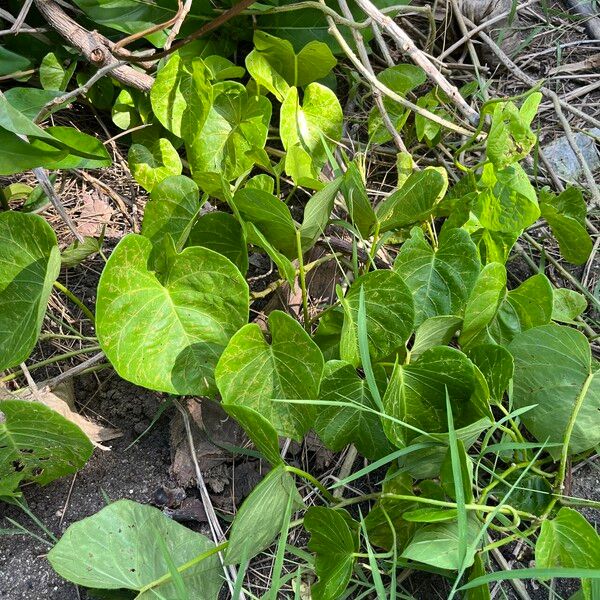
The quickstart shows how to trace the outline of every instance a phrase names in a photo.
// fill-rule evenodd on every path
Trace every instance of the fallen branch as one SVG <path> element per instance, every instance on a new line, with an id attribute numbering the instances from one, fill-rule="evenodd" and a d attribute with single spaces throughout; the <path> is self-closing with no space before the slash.
<path id="1" fill-rule="evenodd" d="M 154 78 L 146 73 L 139 71 L 128 65 L 119 64 L 119 60 L 112 54 L 113 43 L 97 32 L 91 32 L 85 29 L 64 12 L 62 8 L 53 0 L 35 0 L 36 7 L 47 23 L 73 47 L 77 49 L 91 64 L 99 68 L 113 67 L 111 75 L 120 82 L 147 93 L 154 83 Z M 119 56 L 126 60 L 130 56 L 129 52 L 122 49 Z"/>

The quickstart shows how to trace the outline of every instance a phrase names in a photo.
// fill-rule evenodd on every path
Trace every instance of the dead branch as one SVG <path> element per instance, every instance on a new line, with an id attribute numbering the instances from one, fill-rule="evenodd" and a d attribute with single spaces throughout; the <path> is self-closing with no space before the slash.
<path id="1" fill-rule="evenodd" d="M 63 10 L 54 0 L 35 0 L 35 5 L 48 24 L 68 42 L 71 46 L 75 48 L 93 65 L 99 68 L 115 66 L 111 75 L 120 82 L 144 92 L 149 92 L 154 82 L 154 78 L 146 73 L 139 71 L 128 65 L 118 65 L 119 61 L 112 53 L 113 43 L 97 32 L 90 32 L 77 23 L 69 16 Z M 121 49 L 120 56 L 127 60 L 128 52 Z"/>

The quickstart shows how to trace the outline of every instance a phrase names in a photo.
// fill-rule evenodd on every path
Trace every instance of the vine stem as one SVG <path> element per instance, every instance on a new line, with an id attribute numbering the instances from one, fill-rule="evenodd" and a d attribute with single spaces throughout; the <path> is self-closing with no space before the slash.
<path id="1" fill-rule="evenodd" d="M 91 311 L 80 299 L 61 283 L 56 280 L 53 285 L 58 290 L 70 299 L 75 305 L 79 307 L 92 323 L 95 323 L 95 316 Z"/>
<path id="2" fill-rule="evenodd" d="M 310 327 L 310 320 L 308 308 L 308 297 L 306 283 L 306 274 L 305 272 L 303 255 L 300 230 L 296 229 L 296 240 L 298 260 L 299 265 L 298 272 L 299 281 L 301 289 L 302 297 L 303 318 L 304 322 L 304 328 L 308 330 Z"/>
<path id="3" fill-rule="evenodd" d="M 286 471 L 294 474 L 305 479 L 314 485 L 323 495 L 329 502 L 336 502 L 337 500 L 325 486 L 314 477 L 310 474 L 306 472 L 301 469 L 294 467 L 290 465 L 286 465 L 285 468 Z"/>

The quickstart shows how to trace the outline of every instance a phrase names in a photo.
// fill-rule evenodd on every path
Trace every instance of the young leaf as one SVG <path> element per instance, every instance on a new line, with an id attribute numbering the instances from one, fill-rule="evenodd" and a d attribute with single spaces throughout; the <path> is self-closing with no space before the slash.
<path id="1" fill-rule="evenodd" d="M 240 224 L 232 214 L 216 211 L 207 213 L 201 216 L 192 227 L 187 241 L 186 246 L 200 246 L 208 248 L 225 256 L 238 267 L 241 273 L 245 275 L 248 268 L 248 252 L 243 230 Z"/>
<path id="2" fill-rule="evenodd" d="M 481 269 L 481 265 L 476 247 L 469 235 L 464 229 L 450 229 L 441 233 L 437 249 L 432 248 L 425 238 L 421 229 L 416 227 L 411 230 L 411 236 L 402 246 L 394 263 L 394 270 L 401 275 L 404 281 L 413 294 L 416 310 L 415 323 L 418 327 L 428 318 L 437 316 L 461 314 Z"/>
<path id="3" fill-rule="evenodd" d="M 311 593 L 313 600 L 328 600 L 342 596 L 349 582 L 356 560 L 354 554 L 359 551 L 358 526 L 346 511 L 314 506 L 307 510 L 304 519 L 304 526 L 311 535 L 308 545 L 309 550 L 316 553 L 315 568 L 319 581 L 311 586 Z"/>
<path id="4" fill-rule="evenodd" d="M 185 61 L 179 54 L 175 52 L 158 72 L 155 82 L 150 93 L 150 98 L 153 112 L 159 121 L 166 129 L 182 139 L 187 143 L 192 143 L 201 130 L 208 115 L 213 99 L 213 91 L 209 79 L 209 73 L 202 59 L 196 59 L 192 61 Z"/>
<path id="5" fill-rule="evenodd" d="M 60 271 L 60 255 L 54 231 L 41 216 L 8 211 L 0 213 L 0 371 L 17 365 L 26 360 L 34 347 L 40 332 L 52 286 Z"/>
<path id="6" fill-rule="evenodd" d="M 373 362 L 382 360 L 402 348 L 412 333 L 414 320 L 414 312 L 412 295 L 399 275 L 392 271 L 381 270 L 368 273 L 355 280 L 345 297 L 341 300 L 344 311 L 344 322 L 340 344 L 340 354 L 342 359 L 355 366 L 361 364 L 358 339 L 358 316 L 360 289 L 364 288 L 369 353 Z"/>
<path id="7" fill-rule="evenodd" d="M 145 207 L 141 233 L 151 241 L 156 251 L 160 252 L 160 244 L 167 235 L 171 235 L 177 250 L 181 250 L 188 236 L 194 220 L 200 209 L 198 185 L 190 179 L 182 175 L 168 177 L 159 182 L 152 190 L 150 194 L 150 200 Z"/>
<path id="8" fill-rule="evenodd" d="M 380 232 L 384 232 L 423 222 L 434 212 L 436 205 L 445 195 L 448 185 L 448 179 L 446 171 L 441 168 L 428 167 L 423 170 L 411 174 L 400 188 L 394 192 L 379 204 L 376 209 L 377 218 L 381 224 Z"/>
<path id="9" fill-rule="evenodd" d="M 356 408 L 345 406 L 325 406 L 320 408 L 317 414 L 314 429 L 327 447 L 336 452 L 342 450 L 347 444 L 354 444 L 360 453 L 368 459 L 377 459 L 388 454 L 392 449 L 383 432 L 380 416 L 360 408 L 377 409 L 365 380 L 360 378 L 353 366 L 343 361 L 331 361 L 326 363 L 321 384 L 320 399 L 326 401 L 357 404 Z"/>
<path id="10" fill-rule="evenodd" d="M 538 440 L 553 443 L 563 443 L 566 430 L 571 419 L 575 419 L 568 449 L 569 455 L 583 452 L 600 444 L 600 429 L 597 425 L 600 406 L 600 372 L 596 363 L 592 361 L 590 346 L 583 334 L 571 328 L 552 324 L 531 329 L 518 335 L 508 347 L 515 360 L 513 403 L 515 408 L 535 406 L 520 417 L 527 428 Z M 561 454 L 560 448 L 550 448 L 549 452 L 557 459 Z"/>
<path id="11" fill-rule="evenodd" d="M 171 258 L 167 271 L 159 274 L 149 270 L 148 262 L 153 248 L 149 239 L 131 233 L 121 240 L 109 259 L 99 281 L 96 321 L 98 339 L 111 363 L 122 377 L 138 385 L 174 394 L 208 395 L 215 392 L 213 371 L 219 357 L 232 335 L 247 321 L 249 297 L 247 284 L 236 267 L 226 258 L 209 249 L 198 247 L 188 248 Z"/>
<path id="12" fill-rule="evenodd" d="M 536 567 L 544 569 L 558 567 L 592 569 L 600 569 L 600 537 L 592 525 L 577 511 L 567 507 L 562 507 L 554 519 L 546 519 L 542 524 L 541 531 L 535 546 L 535 553 Z"/>
<path id="13" fill-rule="evenodd" d="M 72 524 L 48 555 L 48 560 L 59 575 L 76 584 L 103 589 L 116 589 L 123 588 L 141 592 L 135 597 L 141 600 L 149 600 L 160 597 L 169 598 L 179 597 L 168 563 L 156 539 L 162 540 L 173 563 L 178 569 L 188 592 L 194 597 L 210 600 L 216 600 L 222 585 L 222 569 L 214 545 L 208 538 L 185 527 L 162 514 L 158 509 L 127 500 L 120 500 L 110 504 L 94 515 Z M 193 561 L 204 555 L 203 560 Z"/>
<path id="14" fill-rule="evenodd" d="M 244 502 L 235 517 L 229 538 L 229 543 L 225 556 L 226 564 L 233 564 L 252 558 L 271 544 L 279 533 L 288 508 L 291 494 L 292 498 L 291 509 L 295 511 L 303 507 L 302 499 L 296 488 L 293 477 L 285 469 L 284 464 L 274 468 L 254 489 Z"/>
<path id="15" fill-rule="evenodd" d="M 281 311 L 271 312 L 268 319 L 272 341 L 269 346 L 257 324 L 249 324 L 239 330 L 232 338 L 220 359 L 215 372 L 217 384 L 224 403 L 248 406 L 270 421 L 280 435 L 301 439 L 304 434 L 313 424 L 315 409 L 308 404 L 296 404 L 272 401 L 276 399 L 308 400 L 318 398 L 319 388 L 324 361 L 320 350 L 296 320 Z"/>
<path id="16" fill-rule="evenodd" d="M 66 88 L 73 73 L 73 68 L 65 69 L 61 61 L 54 52 L 49 52 L 42 60 L 39 71 L 40 82 L 44 90 L 55 90 L 63 92 Z"/>
<path id="17" fill-rule="evenodd" d="M 177 152 L 169 140 L 165 138 L 159 138 L 149 147 L 139 144 L 133 144 L 130 148 L 128 155 L 128 161 L 131 172 L 134 178 L 146 191 L 151 192 L 155 186 L 163 180 L 170 176 L 182 175 L 182 165 L 181 160 Z"/>
<path id="18" fill-rule="evenodd" d="M 213 85 L 214 99 L 206 120 L 199 134 L 186 145 L 190 166 L 194 179 L 202 187 L 202 181 L 198 176 L 204 173 L 219 173 L 226 181 L 231 181 L 249 170 L 255 162 L 251 155 L 252 151 L 262 149 L 266 141 L 272 108 L 268 99 L 264 96 L 250 95 L 244 86 L 237 82 L 227 81 Z"/>
<path id="19" fill-rule="evenodd" d="M 281 106 L 280 119 L 280 136 L 284 147 L 288 154 L 285 161 L 285 169 L 287 174 L 291 176 L 296 184 L 300 184 L 304 178 L 317 179 L 321 169 L 326 161 L 327 155 L 323 140 L 330 144 L 336 143 L 341 138 L 343 117 L 342 110 L 335 93 L 328 88 L 318 83 L 311 83 L 305 88 L 302 106 L 299 102 L 298 90 L 295 86 L 290 88 Z M 306 168 L 298 168 L 297 158 L 292 151 L 294 149 L 309 159 Z"/>
<path id="20" fill-rule="evenodd" d="M 552 320 L 567 323 L 573 324 L 575 319 L 587 309 L 587 302 L 585 298 L 582 294 L 566 288 L 555 288 L 553 291 L 553 299 Z"/>
<path id="21" fill-rule="evenodd" d="M 342 178 L 342 185 L 341 190 L 347 209 L 349 215 L 352 222 L 364 238 L 368 238 L 377 219 L 367 193 L 363 170 L 360 158 L 357 158 L 348 165 L 347 169 Z"/>
<path id="22" fill-rule="evenodd" d="M 308 251 L 314 244 L 319 237 L 324 234 L 326 228 L 334 205 L 334 201 L 342 182 L 341 178 L 337 178 L 329 183 L 323 188 L 314 194 L 308 201 L 304 209 L 303 220 L 300 231 L 302 247 L 303 251 Z"/>
<path id="23" fill-rule="evenodd" d="M 428 318 L 417 328 L 412 346 L 410 350 L 410 358 L 413 363 L 426 351 L 435 346 L 447 346 L 461 326 L 462 322 L 461 318 L 450 315 L 446 316 L 437 316 Z"/>
<path id="24" fill-rule="evenodd" d="M 82 244 L 77 239 L 61 252 L 61 265 L 64 267 L 73 267 L 81 264 L 84 260 L 100 251 L 102 247 L 103 239 L 103 234 L 98 238 L 89 236 L 85 236 Z"/>
<path id="25" fill-rule="evenodd" d="M 277 265 L 280 276 L 288 282 L 293 287 L 296 276 L 296 270 L 292 262 L 280 252 L 269 242 L 261 231 L 251 222 L 245 222 L 243 226 L 248 243 L 261 248 L 265 251 L 271 260 Z"/>
<path id="26" fill-rule="evenodd" d="M 467 354 L 470 360 L 479 368 L 486 380 L 490 391 L 490 398 L 497 403 L 501 403 L 504 392 L 508 387 L 514 371 L 514 363 L 512 355 L 502 346 L 491 344 L 482 344 L 470 349 Z"/>
<path id="27" fill-rule="evenodd" d="M 30 481 L 44 485 L 59 477 L 74 473 L 86 463 L 93 451 L 93 445 L 79 427 L 56 412 L 40 403 L 21 400 L 1 400 L 0 405 L 0 496 L 10 496 L 22 481 Z"/>

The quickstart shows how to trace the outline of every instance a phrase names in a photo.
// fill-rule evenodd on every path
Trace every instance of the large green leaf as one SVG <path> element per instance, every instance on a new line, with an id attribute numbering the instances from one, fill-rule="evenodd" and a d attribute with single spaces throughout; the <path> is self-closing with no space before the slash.
<path id="1" fill-rule="evenodd" d="M 313 506 L 307 510 L 304 519 L 304 526 L 311 535 L 308 545 L 309 550 L 316 553 L 315 568 L 319 581 L 311 586 L 311 596 L 316 600 L 328 600 L 342 597 L 351 577 L 356 558 L 355 554 L 359 549 L 358 526 L 345 510 L 335 510 L 323 507 Z"/>
<path id="2" fill-rule="evenodd" d="M 229 182 L 249 170 L 255 164 L 251 153 L 264 147 L 266 141 L 272 108 L 268 99 L 264 96 L 250 95 L 244 86 L 235 82 L 228 81 L 213 85 L 214 100 L 205 122 L 199 134 L 187 146 L 188 158 L 193 175 L 202 188 L 202 181 L 198 176 L 204 173 L 218 173 Z"/>
<path id="3" fill-rule="evenodd" d="M 456 429 L 468 426 L 491 414 L 488 403 L 489 393 L 485 379 L 475 365 L 461 352 L 454 348 L 442 346 L 438 346 L 428 350 L 413 364 L 404 365 L 396 364 L 383 400 L 386 414 L 426 433 L 447 433 L 446 389 L 451 401 Z M 396 422 L 384 420 L 384 428 L 388 437 L 395 445 L 402 447 L 415 438 L 416 432 Z"/>
<path id="4" fill-rule="evenodd" d="M 153 111 L 160 123 L 168 130 L 188 143 L 192 143 L 201 130 L 208 115 L 213 99 L 213 90 L 209 80 L 209 73 L 202 59 L 196 59 L 192 61 L 185 61 L 176 52 L 159 71 L 151 91 L 150 96 Z"/>
<path id="5" fill-rule="evenodd" d="M 289 209 L 285 203 L 269 193 L 258 189 L 244 188 L 236 193 L 232 202 L 242 219 L 253 223 L 276 249 L 288 257 L 293 258 L 297 257 L 296 238 L 296 228 Z"/>
<path id="6" fill-rule="evenodd" d="M 446 192 L 448 184 L 447 174 L 444 169 L 428 167 L 423 170 L 411 174 L 399 189 L 394 192 L 379 204 L 376 209 L 376 214 L 380 224 L 380 232 L 383 232 L 404 227 L 425 221 L 432 215 L 438 202 L 442 199 Z"/>
<path id="7" fill-rule="evenodd" d="M 141 234 L 150 239 L 160 252 L 159 245 L 165 236 L 170 235 L 174 242 L 177 250 L 181 250 L 188 236 L 194 220 L 200 209 L 199 192 L 197 184 L 187 177 L 181 175 L 167 177 L 155 186 L 150 194 L 150 200 L 145 207 Z"/>
<path id="8" fill-rule="evenodd" d="M 513 402 L 515 408 L 535 406 L 521 416 L 523 423 L 540 442 L 563 443 L 566 430 L 570 420 L 576 414 L 568 451 L 573 454 L 583 452 L 600 444 L 600 429 L 598 425 L 598 416 L 600 409 L 600 376 L 597 365 L 592 359 L 589 343 L 583 334 L 569 327 L 554 325 L 545 325 L 520 333 L 508 347 L 515 359 Z M 560 449 L 552 448 L 548 450 L 555 458 L 561 455 Z"/>
<path id="9" fill-rule="evenodd" d="M 280 136 L 284 147 L 287 152 L 285 163 L 286 173 L 294 179 L 295 183 L 300 184 L 305 179 L 317 179 L 327 157 L 326 149 L 323 144 L 333 145 L 338 142 L 342 134 L 343 113 L 337 97 L 333 91 L 319 83 L 311 83 L 305 89 L 301 106 L 297 87 L 290 87 L 282 104 L 280 114 Z M 306 165 L 301 168 L 297 167 L 301 163 Z M 306 164 L 299 158 L 306 158 Z"/>
<path id="10" fill-rule="evenodd" d="M 247 56 L 245 61 L 248 71 L 257 83 L 266 88 L 277 97 L 280 102 L 284 100 L 290 86 L 302 87 L 326 76 L 337 63 L 337 61 L 326 44 L 316 41 L 309 42 L 299 53 L 295 52 L 293 46 L 288 40 L 282 39 L 261 31 L 254 31 L 254 43 L 255 49 Z"/>
<path id="11" fill-rule="evenodd" d="M 297 321 L 281 311 L 270 312 L 268 321 L 272 339 L 271 344 L 267 343 L 258 325 L 249 323 L 234 335 L 222 355 L 216 369 L 216 381 L 224 403 L 229 404 L 238 404 L 252 408 L 271 422 L 280 435 L 300 439 L 313 424 L 315 409 L 310 405 L 276 402 L 272 400 L 309 400 L 318 398 L 320 381 L 324 363 L 321 351 Z"/>
<path id="12" fill-rule="evenodd" d="M 216 600 L 223 582 L 221 565 L 215 552 L 211 554 L 215 547 L 209 539 L 168 518 L 155 508 L 125 499 L 113 502 L 94 515 L 72 524 L 48 554 L 48 559 L 53 567 L 62 577 L 79 585 L 103 589 L 127 589 L 141 592 L 136 598 L 143 600 L 162 598 L 166 600 L 176 600 L 180 598 L 177 587 L 170 576 L 173 565 L 178 569 L 189 596 L 203 600 Z M 207 557 L 191 565 L 186 564 L 205 553 Z"/>
<path id="13" fill-rule="evenodd" d="M 11 495 L 21 482 L 30 481 L 44 485 L 59 477 L 74 473 L 86 463 L 93 451 L 93 445 L 79 427 L 56 412 L 38 402 L 19 400 L 0 400 L 0 497 Z"/>
<path id="14" fill-rule="evenodd" d="M 562 507 L 554 519 L 547 519 L 543 521 L 535 549 L 536 568 L 553 568 L 557 567 L 578 568 L 600 569 L 600 537 L 592 525 L 576 510 L 566 507 Z"/>
<path id="15" fill-rule="evenodd" d="M 0 213 L 0 371 L 19 364 L 27 359 L 35 344 L 40 332 L 49 296 L 60 269 L 60 254 L 56 237 L 52 229 L 41 216 L 8 211 Z"/>
<path id="16" fill-rule="evenodd" d="M 413 228 L 411 236 L 402 246 L 394 264 L 394 270 L 400 274 L 413 294 L 416 313 L 414 322 L 417 326 L 430 317 L 445 315 L 457 315 L 461 314 L 481 269 L 477 248 L 466 231 L 462 229 L 452 229 L 443 231 L 439 238 L 438 246 L 434 249 L 426 240 L 421 229 Z"/>
<path id="17" fill-rule="evenodd" d="M 155 186 L 163 180 L 170 176 L 182 175 L 182 165 L 181 160 L 176 150 L 168 139 L 164 138 L 160 138 L 147 147 L 141 144 L 133 144 L 130 148 L 128 154 L 129 167 L 134 178 L 146 191 L 151 192 Z"/>
<path id="18" fill-rule="evenodd" d="M 248 250 L 242 227 L 236 218 L 231 214 L 218 211 L 214 211 L 203 215 L 198 219 L 191 229 L 187 243 L 188 246 L 202 246 L 215 251 L 225 256 L 238 267 L 241 273 L 245 275 L 248 268 Z"/>
<path id="19" fill-rule="evenodd" d="M 229 544 L 226 552 L 225 559 L 228 565 L 250 559 L 270 545 L 280 531 L 289 505 L 294 512 L 303 506 L 302 499 L 296 488 L 293 477 L 285 469 L 285 465 L 279 465 L 272 470 L 256 487 L 244 502 L 235 517 L 229 538 Z"/>
<path id="20" fill-rule="evenodd" d="M 160 273 L 151 272 L 148 263 L 152 249 L 151 241 L 139 235 L 132 234 L 123 238 L 109 259 L 99 282 L 96 321 L 98 339 L 108 358 L 122 377 L 144 387 L 175 394 L 207 395 L 215 392 L 213 371 L 219 357 L 233 334 L 248 321 L 248 287 L 238 269 L 225 257 L 209 249 L 198 247 L 189 248 L 169 258 L 166 270 Z"/>
<path id="21" fill-rule="evenodd" d="M 340 352 L 341 358 L 355 366 L 360 364 L 360 358 L 358 332 L 358 317 L 360 290 L 364 288 L 366 315 L 366 324 L 369 352 L 372 360 L 376 362 L 385 359 L 404 346 L 412 333 L 414 322 L 414 309 L 412 295 L 400 276 L 393 271 L 377 270 L 366 274 L 355 280 L 345 297 L 341 299 L 344 310 L 344 322 L 340 344 Z"/>
<path id="22" fill-rule="evenodd" d="M 380 458 L 393 450 L 385 436 L 379 416 L 361 408 L 376 410 L 377 406 L 373 399 L 366 381 L 359 377 L 354 367 L 347 362 L 334 360 L 326 363 L 321 384 L 320 399 L 324 401 L 355 404 L 356 408 L 349 406 L 328 406 L 320 407 L 316 417 L 314 428 L 327 447 L 334 451 L 341 451 L 346 445 L 354 444 L 360 453 L 367 458 L 372 459 Z"/>
<path id="23" fill-rule="evenodd" d="M 410 543 L 402 554 L 403 558 L 413 560 L 439 568 L 451 570 L 457 570 L 462 567 L 467 567 L 473 564 L 476 550 L 472 546 L 479 533 L 480 523 L 471 511 L 467 523 L 467 536 L 468 548 L 472 550 L 465 557 L 465 562 L 461 564 L 459 552 L 460 548 L 457 522 L 444 522 L 427 525 L 418 529 Z"/>

